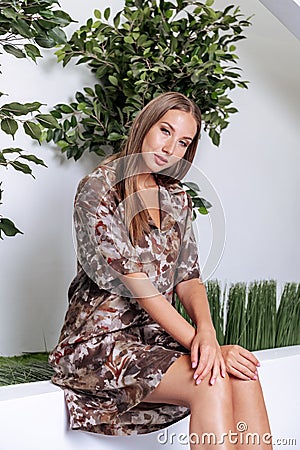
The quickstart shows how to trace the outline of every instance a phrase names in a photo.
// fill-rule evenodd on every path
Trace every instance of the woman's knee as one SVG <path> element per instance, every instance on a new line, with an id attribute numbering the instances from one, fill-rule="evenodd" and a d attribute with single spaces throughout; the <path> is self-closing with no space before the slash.
<path id="1" fill-rule="evenodd" d="M 260 381 L 259 376 L 257 376 L 257 379 L 245 380 L 243 380 L 233 376 L 230 376 L 230 380 L 232 388 L 233 395 L 236 397 L 237 396 L 241 398 L 248 397 L 252 397 L 255 395 L 262 396 L 262 389 Z"/>
<path id="2" fill-rule="evenodd" d="M 192 409 L 196 406 L 201 405 L 201 401 L 205 399 L 209 399 L 213 403 L 232 404 L 232 390 L 231 381 L 228 375 L 226 373 L 225 377 L 218 376 L 213 386 L 210 382 L 211 378 L 211 374 L 208 374 L 201 382 L 198 386 L 193 380 L 192 383 L 192 387 L 189 393 L 190 408 Z"/>

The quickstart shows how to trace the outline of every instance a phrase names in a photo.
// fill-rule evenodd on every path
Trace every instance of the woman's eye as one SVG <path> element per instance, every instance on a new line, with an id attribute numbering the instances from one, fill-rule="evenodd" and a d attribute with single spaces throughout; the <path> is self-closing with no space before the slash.
<path id="1" fill-rule="evenodd" d="M 169 130 L 165 128 L 161 128 L 161 130 L 164 134 L 169 135 L 170 134 Z"/>
<path id="2" fill-rule="evenodd" d="M 180 145 L 181 145 L 186 148 L 188 146 L 187 142 L 183 141 L 179 141 Z"/>

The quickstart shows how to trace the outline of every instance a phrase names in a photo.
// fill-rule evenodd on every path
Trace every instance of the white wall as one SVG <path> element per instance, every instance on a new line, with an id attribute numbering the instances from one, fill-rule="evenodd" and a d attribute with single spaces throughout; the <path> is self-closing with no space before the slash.
<path id="1" fill-rule="evenodd" d="M 300 41 L 300 29 L 299 25 L 300 21 L 300 0 L 286 0 L 283 2 L 279 2 L 276 0 L 259 0 L 289 29 Z"/>
<path id="2" fill-rule="evenodd" d="M 239 64 L 244 70 L 243 77 L 251 81 L 249 90 L 232 92 L 232 99 L 240 112 L 231 119 L 231 125 L 224 132 L 220 149 L 213 147 L 204 134 L 196 160 L 196 165 L 210 181 L 221 200 L 226 218 L 226 244 L 219 266 L 212 276 L 225 281 L 247 280 L 273 278 L 279 281 L 299 281 L 299 237 L 300 215 L 298 199 L 299 183 L 299 161 L 300 49 L 298 40 L 257 0 L 250 2 L 243 0 L 237 2 L 246 16 L 256 13 L 252 27 L 247 32 L 248 39 L 238 44 Z M 41 149 L 19 133 L 16 138 L 16 145 L 35 152 L 47 162 L 48 169 L 37 167 L 34 171 L 37 180 L 12 171 L 2 174 L 4 193 L 1 214 L 14 220 L 25 234 L 0 242 L 1 267 L 0 274 L 0 326 L 1 330 L 0 355 L 18 354 L 25 351 L 37 351 L 52 348 L 56 343 L 67 305 L 67 288 L 75 272 L 75 255 L 72 237 L 72 202 L 78 180 L 96 165 L 97 159 L 92 157 L 76 163 L 64 160 L 54 148 L 44 145 Z M 25 101 L 38 100 L 51 106 L 59 102 L 69 101 L 76 90 L 93 82 L 87 69 L 70 65 L 62 71 L 52 55 L 37 65 L 3 54 L 2 61 L 1 91 L 11 93 L 4 101 Z M 200 253 L 204 273 L 210 276 L 213 270 L 206 264 L 211 244 L 212 231 L 209 218 L 197 218 L 197 225 Z M 90 16 L 95 8 L 103 9 L 108 4 L 103 0 L 88 0 L 83 4 L 69 0 L 61 0 L 61 6 L 81 23 Z M 211 216 L 220 216 L 213 191 L 207 188 L 203 195 L 214 201 L 215 209 Z M 187 177 L 204 185 L 197 169 Z M 1 134 L 1 145 L 11 145 L 10 139 Z M 113 10 L 118 11 L 124 2 L 118 0 L 113 3 Z M 223 8 L 232 2 L 220 0 L 215 4 Z M 212 260 L 211 268 L 217 266 L 217 251 Z"/>
<path id="3" fill-rule="evenodd" d="M 219 149 L 213 147 L 206 136 L 204 136 L 195 162 L 210 180 L 221 198 L 226 218 L 226 242 L 224 254 L 214 275 L 217 279 L 232 281 L 274 278 L 280 282 L 291 281 L 299 281 L 300 258 L 299 251 L 300 237 L 299 239 L 300 211 L 298 196 L 300 184 L 299 174 L 300 158 L 300 128 L 300 48 L 299 41 L 263 6 L 257 1 L 249 2 L 245 0 L 237 2 L 247 17 L 254 13 L 253 26 L 245 32 L 248 38 L 238 44 L 239 66 L 243 68 L 243 77 L 251 82 L 248 90 L 237 90 L 230 95 L 240 112 L 232 117 L 230 126 L 224 132 Z M 197 222 L 201 242 L 200 252 L 205 260 L 210 242 L 205 241 L 206 234 L 200 231 L 209 229 L 207 220 L 199 218 Z M 221 8 L 230 3 L 224 0 L 215 2 Z"/>

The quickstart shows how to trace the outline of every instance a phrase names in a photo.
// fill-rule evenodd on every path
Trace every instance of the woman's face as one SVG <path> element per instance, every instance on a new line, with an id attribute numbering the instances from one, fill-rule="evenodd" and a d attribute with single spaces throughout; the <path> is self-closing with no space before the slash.
<path id="1" fill-rule="evenodd" d="M 159 121 L 152 126 L 144 138 L 141 151 L 144 163 L 151 172 L 158 172 L 171 166 L 179 161 L 184 156 L 187 149 L 191 143 L 197 131 L 197 124 L 192 114 L 179 110 L 169 110 Z"/>

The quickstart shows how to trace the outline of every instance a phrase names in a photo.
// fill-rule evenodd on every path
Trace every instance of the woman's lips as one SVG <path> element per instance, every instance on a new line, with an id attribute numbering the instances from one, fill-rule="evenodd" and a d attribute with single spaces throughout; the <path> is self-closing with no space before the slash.
<path id="1" fill-rule="evenodd" d="M 164 165 L 168 162 L 167 159 L 166 159 L 163 157 L 156 154 L 155 155 L 154 153 L 155 161 L 158 165 Z"/>

